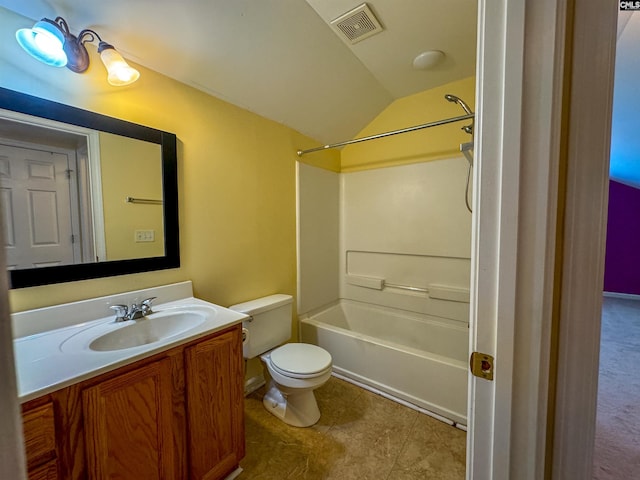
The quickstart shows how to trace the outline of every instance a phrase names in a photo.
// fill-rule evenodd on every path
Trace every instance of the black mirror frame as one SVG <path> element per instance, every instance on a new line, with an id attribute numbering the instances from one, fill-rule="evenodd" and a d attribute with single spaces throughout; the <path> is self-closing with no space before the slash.
<path id="1" fill-rule="evenodd" d="M 150 142 L 161 145 L 162 167 L 165 255 L 161 257 L 144 258 L 14 270 L 10 270 L 10 287 L 14 289 L 42 285 L 175 268 L 180 267 L 179 244 L 178 194 L 177 167 L 177 140 L 175 134 L 166 132 L 36 97 L 0 87 L 0 108 L 39 117 Z"/>

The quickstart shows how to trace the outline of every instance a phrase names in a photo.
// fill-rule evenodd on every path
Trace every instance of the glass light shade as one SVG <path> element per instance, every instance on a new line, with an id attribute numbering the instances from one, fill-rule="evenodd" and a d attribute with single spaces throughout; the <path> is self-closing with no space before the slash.
<path id="1" fill-rule="evenodd" d="M 65 38 L 63 33 L 60 29 L 57 24 L 47 19 L 43 19 L 35 24 L 33 28 L 29 28 L 19 29 L 16 33 L 16 39 L 22 48 L 33 57 L 42 62 L 48 65 L 58 67 L 64 67 L 67 63 L 67 56 L 63 49 Z"/>
<path id="2" fill-rule="evenodd" d="M 443 59 L 445 55 L 442 51 L 434 50 L 430 50 L 421 53 L 414 58 L 413 65 L 414 69 L 421 70 L 427 70 L 433 67 L 437 64 Z"/>
<path id="3" fill-rule="evenodd" d="M 102 62 L 103 62 L 108 72 L 108 83 L 115 86 L 122 86 L 130 84 L 134 82 L 139 78 L 140 74 L 137 70 L 128 65 L 122 56 L 112 47 L 103 47 L 105 48 L 99 49 Z"/>

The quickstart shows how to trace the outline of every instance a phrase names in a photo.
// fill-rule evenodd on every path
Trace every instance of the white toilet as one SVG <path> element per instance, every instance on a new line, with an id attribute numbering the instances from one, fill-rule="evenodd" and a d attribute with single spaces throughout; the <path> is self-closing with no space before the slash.
<path id="1" fill-rule="evenodd" d="M 259 355 L 270 375 L 271 380 L 263 400 L 266 409 L 289 425 L 305 427 L 315 424 L 320 419 L 320 412 L 313 391 L 327 382 L 331 375 L 332 367 L 332 359 L 330 353 L 315 345 L 300 343 L 286 343 L 291 337 L 291 327 L 292 299 L 291 295 L 277 294 L 234 305 L 228 308 L 250 315 L 250 319 L 243 322 L 243 331 L 245 338 L 243 345 L 243 355 L 245 359 L 251 359 Z"/>

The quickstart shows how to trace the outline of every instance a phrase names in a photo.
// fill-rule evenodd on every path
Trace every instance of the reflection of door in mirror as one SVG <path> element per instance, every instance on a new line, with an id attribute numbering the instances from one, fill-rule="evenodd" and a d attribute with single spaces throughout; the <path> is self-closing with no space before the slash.
<path id="1" fill-rule="evenodd" d="M 10 269 L 18 269 L 143 258 L 161 257 L 165 255 L 164 229 L 162 148 L 160 144 L 14 113 L 3 111 L 0 117 L 0 187 L 6 236 L 5 243 Z M 136 198 L 135 202 L 127 202 L 126 198 Z"/>
<path id="2" fill-rule="evenodd" d="M 44 130 L 40 128 L 17 123 L 10 124 L 2 121 L 0 125 L 0 190 L 2 197 L 6 252 L 9 268 L 16 269 L 75 264 L 95 261 L 94 239 L 90 212 L 84 212 L 80 199 L 88 190 L 87 141 L 86 136 Z"/>
<path id="3" fill-rule="evenodd" d="M 71 195 L 70 188 L 73 188 L 69 173 L 72 168 L 70 153 L 40 150 L 33 148 L 21 148 L 0 144 L 0 187 L 3 199 L 5 224 L 7 263 L 9 269 L 71 264 L 76 262 L 77 251 L 74 247 L 73 236 L 60 233 L 72 231 L 72 224 L 77 224 L 77 220 L 72 223 Z M 29 218 L 30 222 L 17 222 L 16 218 Z"/>
<path id="4" fill-rule="evenodd" d="M 50 190 L 48 194 L 32 194 L 30 199 L 39 201 L 39 209 L 28 204 L 20 219 L 17 210 L 6 216 L 6 204 L 10 206 L 13 186 L 6 183 L 11 169 L 7 158 L 0 176 L 0 217 L 10 217 L 9 236 L 0 238 L 11 244 L 33 244 L 33 221 L 28 217 L 31 210 L 46 221 L 38 229 L 49 234 L 48 241 L 57 233 L 59 239 L 72 238 L 74 259 L 41 261 L 30 258 L 23 268 L 18 261 L 10 272 L 12 287 L 17 288 L 180 267 L 177 185 L 177 138 L 174 134 L 5 89 L 0 87 L 0 143 L 12 147 L 65 154 L 68 162 L 61 175 L 51 166 L 57 180 L 69 175 L 68 192 L 71 230 L 62 231 L 60 210 L 51 210 L 55 198 L 56 207 L 63 193 L 59 190 Z M 28 232 L 26 241 L 15 240 L 17 226 Z M 36 191 L 43 188 L 29 186 L 24 189 Z M 35 263 L 45 268 L 34 267 Z"/>

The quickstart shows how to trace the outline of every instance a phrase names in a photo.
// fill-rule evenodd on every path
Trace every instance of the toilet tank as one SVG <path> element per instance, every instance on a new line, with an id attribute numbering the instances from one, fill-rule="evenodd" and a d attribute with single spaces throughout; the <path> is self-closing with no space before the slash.
<path id="1" fill-rule="evenodd" d="M 246 336 L 243 346 L 243 356 L 248 359 L 253 358 L 287 342 L 291 336 L 292 308 L 292 296 L 283 294 L 276 294 L 230 306 L 229 309 L 249 315 L 251 319 L 243 321 L 243 326 Z"/>

